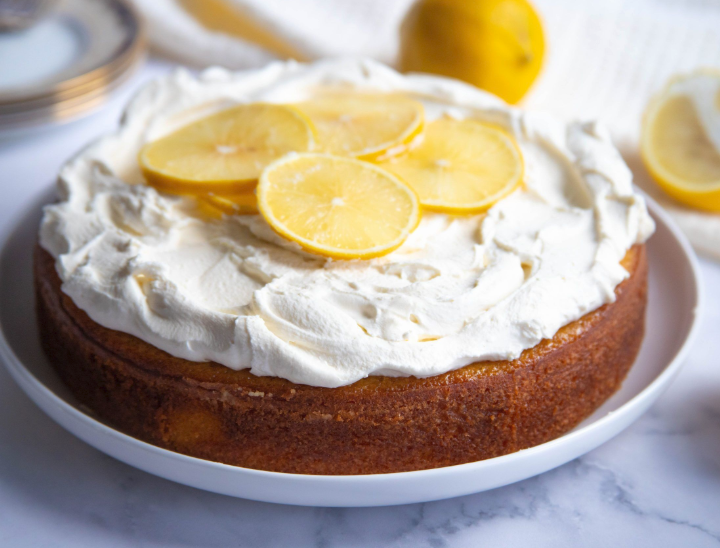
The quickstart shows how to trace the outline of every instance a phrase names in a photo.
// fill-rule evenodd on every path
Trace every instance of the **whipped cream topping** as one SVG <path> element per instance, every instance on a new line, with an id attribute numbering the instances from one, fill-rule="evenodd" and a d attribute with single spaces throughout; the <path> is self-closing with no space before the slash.
<path id="1" fill-rule="evenodd" d="M 493 96 L 456 81 L 423 75 L 401 75 L 376 62 L 339 60 L 312 64 L 274 63 L 261 70 L 235 73 L 213 68 L 196 77 L 180 70 L 145 87 L 130 104 L 117 131 L 96 141 L 65 165 L 59 177 L 60 202 L 46 207 L 41 229 L 41 245 L 55 257 L 64 292 L 98 324 L 132 334 L 175 356 L 196 361 L 211 360 L 234 369 L 248 368 L 256 375 L 278 376 L 297 383 L 328 387 L 346 385 L 370 375 L 430 377 L 480 360 L 512 359 L 572 321 L 614 299 L 614 288 L 629 275 L 619 263 L 631 246 L 645 241 L 655 228 L 642 199 L 632 188 L 632 175 L 604 130 L 595 123 L 563 124 L 550 117 L 510 108 Z M 526 164 L 526 185 L 492 207 L 486 214 L 460 217 L 426 212 L 419 227 L 399 249 L 386 256 L 370 260 L 336 261 L 309 254 L 275 234 L 260 216 L 231 216 L 211 221 L 199 215 L 192 199 L 162 194 L 144 184 L 136 159 L 141 146 L 211 112 L 239 103 L 257 101 L 286 102 L 303 100 L 327 85 L 363 90 L 407 92 L 424 103 L 429 121 L 440 116 L 471 117 L 500 124 L 517 138 Z"/>

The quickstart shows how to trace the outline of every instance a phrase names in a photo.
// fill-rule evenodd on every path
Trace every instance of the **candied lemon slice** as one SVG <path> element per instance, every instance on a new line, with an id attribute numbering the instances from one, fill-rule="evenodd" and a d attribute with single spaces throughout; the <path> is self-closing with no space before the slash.
<path id="1" fill-rule="evenodd" d="M 252 189 L 243 193 L 229 196 L 213 195 L 198 197 L 198 203 L 202 212 L 216 218 L 221 218 L 223 214 L 228 215 L 245 215 L 258 213 L 257 202 L 254 189 Z"/>
<path id="2" fill-rule="evenodd" d="M 354 159 L 323 154 L 309 153 L 289 156 L 272 163 L 262 174 L 257 192 L 259 210 L 272 228 L 282 236 L 297 243 L 306 250 L 330 257 L 343 259 L 368 258 L 384 255 L 399 247 L 416 227 L 420 219 L 419 201 L 412 189 L 397 177 L 375 165 Z"/>
<path id="3" fill-rule="evenodd" d="M 641 142 L 642 157 L 649 171 L 660 186 L 670 195 L 686 205 L 712 211 L 720 211 L 720 72 L 701 72 L 688 76 L 674 79 L 662 92 L 651 101 L 646 111 L 643 123 Z"/>
<path id="4" fill-rule="evenodd" d="M 421 143 L 405 154 L 380 165 L 408 183 L 417 193 L 423 206 L 428 209 L 453 213 L 473 213 L 483 211 L 515 189 L 522 182 L 524 167 L 521 152 L 515 140 L 498 126 L 468 119 L 462 120 L 443 118 L 427 124 Z"/>
<path id="5" fill-rule="evenodd" d="M 311 123 L 300 113 L 291 107 L 260 103 L 254 103 L 227 109 L 192 123 L 158 140 L 143 146 L 139 156 L 140 166 L 148 183 L 160 190 L 179 194 L 206 195 L 210 193 L 233 194 L 253 185 L 262 171 L 269 163 L 291 151 L 309 151 L 313 146 L 314 141 Z"/>
<path id="6" fill-rule="evenodd" d="M 356 92 L 330 92 L 296 105 L 299 109 L 309 117 L 315 127 L 320 151 L 331 154 L 349 156 L 368 160 L 377 158 L 386 154 L 390 155 L 404 151 L 414 137 L 422 131 L 424 119 L 424 109 L 422 103 L 399 94 L 364 93 Z"/>

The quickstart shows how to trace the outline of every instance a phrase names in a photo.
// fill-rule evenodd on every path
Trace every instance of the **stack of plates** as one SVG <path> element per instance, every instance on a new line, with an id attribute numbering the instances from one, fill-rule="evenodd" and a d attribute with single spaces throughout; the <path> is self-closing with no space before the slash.
<path id="1" fill-rule="evenodd" d="M 124 80 L 142 57 L 144 42 L 141 24 L 134 10 L 123 0 L 61 0 L 53 11 L 31 28 L 11 33 L 0 33 L 0 132 L 63 121 L 87 112 L 103 102 L 111 90 Z"/>

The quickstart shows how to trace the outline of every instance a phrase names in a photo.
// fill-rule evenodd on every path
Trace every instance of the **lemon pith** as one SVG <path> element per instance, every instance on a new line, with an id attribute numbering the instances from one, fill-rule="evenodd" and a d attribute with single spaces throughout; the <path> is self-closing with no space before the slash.
<path id="1" fill-rule="evenodd" d="M 334 258 L 349 259 L 365 259 L 384 255 L 399 247 L 416 227 L 420 218 L 419 201 L 412 189 L 398 178 L 375 165 L 359 160 L 325 154 L 307 153 L 289 156 L 273 163 L 262 174 L 257 191 L 258 205 L 260 212 L 272 228 L 283 237 L 297 243 L 305 250 Z"/>
<path id="2" fill-rule="evenodd" d="M 416 191 L 423 206 L 427 209 L 452 213 L 475 213 L 483 211 L 514 190 L 522 181 L 524 170 L 521 152 L 513 138 L 497 126 L 470 119 L 458 120 L 443 118 L 427 124 L 422 141 L 407 154 L 380 164 L 386 169 L 396 174 Z"/>
<path id="3" fill-rule="evenodd" d="M 192 123 L 162 138 L 145 145 L 139 153 L 140 166 L 148 183 L 160 190 L 180 194 L 233 194 L 253 185 L 264 167 L 276 159 L 292 151 L 304 152 L 312 149 L 314 142 L 313 130 L 310 122 L 300 113 L 291 107 L 261 103 L 253 103 L 235 107 L 217 113 Z"/>
<path id="4" fill-rule="evenodd" d="M 338 91 L 325 94 L 296 105 L 312 122 L 316 131 L 319 151 L 337 155 L 356 157 L 360 159 L 374 159 L 385 154 L 395 154 L 403 151 L 416 135 L 422 131 L 424 120 L 424 109 L 422 103 L 398 94 L 343 92 Z"/>
<path id="5" fill-rule="evenodd" d="M 720 73 L 699 72 L 682 78 L 676 78 L 657 96 L 650 102 L 644 117 L 641 141 L 642 157 L 649 172 L 664 191 L 680 202 L 692 207 L 712 211 L 720 211 L 720 152 L 708 136 L 692 98 L 676 86 L 682 86 L 694 78 L 714 78 L 720 92 Z"/>

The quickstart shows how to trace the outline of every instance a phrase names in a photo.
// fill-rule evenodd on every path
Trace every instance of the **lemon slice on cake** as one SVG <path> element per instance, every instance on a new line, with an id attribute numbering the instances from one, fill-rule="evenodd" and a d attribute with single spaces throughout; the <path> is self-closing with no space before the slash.
<path id="1" fill-rule="evenodd" d="M 226 196 L 212 195 L 205 198 L 208 203 L 227 214 L 254 214 L 258 213 L 257 200 L 254 189 L 247 192 L 240 194 Z"/>
<path id="2" fill-rule="evenodd" d="M 641 148 L 643 160 L 653 177 L 668 194 L 682 203 L 697 208 L 712 211 L 720 211 L 720 72 L 703 71 L 672 80 L 664 90 L 650 102 L 646 111 L 642 129 Z"/>
<path id="3" fill-rule="evenodd" d="M 452 213 L 477 213 L 485 210 L 514 190 L 523 180 L 524 168 L 521 152 L 515 140 L 506 132 L 498 126 L 470 119 L 460 120 L 442 118 L 426 124 L 422 142 L 404 155 L 380 165 L 386 169 L 396 174 L 416 191 L 423 206 L 427 209 Z"/>
<path id="4" fill-rule="evenodd" d="M 384 255 L 399 247 L 416 227 L 420 218 L 419 200 L 410 187 L 394 175 L 370 163 L 350 158 L 314 153 L 290 155 L 273 163 L 263 172 L 257 190 L 258 208 L 271 227 L 283 237 L 298 244 L 307 251 L 338 259 L 364 259 Z"/>
<path id="5" fill-rule="evenodd" d="M 424 119 L 424 109 L 421 103 L 400 94 L 345 92 L 336 91 L 326 93 L 297 105 L 300 110 L 310 118 L 316 130 L 319 150 L 330 154 L 354 157 L 368 160 L 404 151 L 415 136 L 422 131 Z"/>
<path id="6" fill-rule="evenodd" d="M 139 156 L 140 166 L 148 183 L 160 190 L 180 194 L 205 195 L 214 193 L 222 195 L 236 194 L 253 185 L 264 168 L 273 161 L 292 151 L 304 152 L 312 149 L 314 142 L 312 124 L 294 108 L 281 105 L 254 103 L 227 109 L 192 123 L 162 138 L 143 146 Z"/>
<path id="7" fill-rule="evenodd" d="M 198 206 L 202 213 L 214 218 L 222 218 L 223 215 L 249 215 L 258 213 L 257 202 L 256 196 L 253 188 L 243 193 L 225 196 L 219 195 L 211 195 L 198 197 Z"/>

